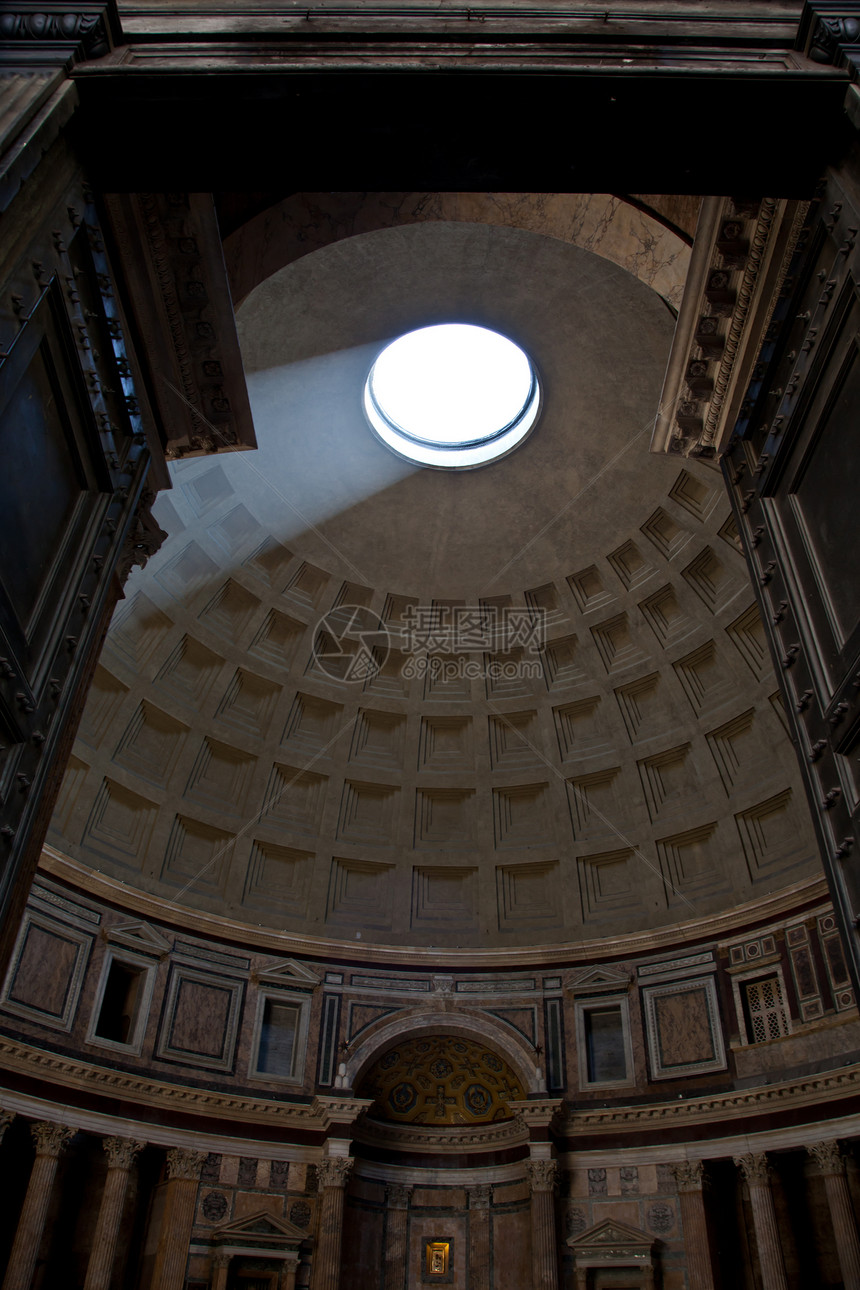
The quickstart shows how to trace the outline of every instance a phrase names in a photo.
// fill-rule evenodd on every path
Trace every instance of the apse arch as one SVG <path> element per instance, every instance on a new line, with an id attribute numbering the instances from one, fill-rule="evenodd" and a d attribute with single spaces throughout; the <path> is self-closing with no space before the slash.
<path id="1" fill-rule="evenodd" d="M 437 1009 L 407 1009 L 390 1019 L 385 1019 L 372 1028 L 373 1032 L 352 1049 L 340 1066 L 335 1086 L 346 1091 L 354 1090 L 379 1058 L 398 1041 L 432 1035 L 459 1037 L 484 1044 L 506 1060 L 518 1077 L 527 1096 L 546 1093 L 545 1076 L 532 1047 L 486 1015 L 478 1015 L 470 1011 L 442 1012 Z"/>

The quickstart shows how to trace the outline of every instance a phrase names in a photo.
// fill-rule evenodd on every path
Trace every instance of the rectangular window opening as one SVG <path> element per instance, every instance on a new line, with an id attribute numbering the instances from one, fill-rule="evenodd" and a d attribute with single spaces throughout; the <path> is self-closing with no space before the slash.
<path id="1" fill-rule="evenodd" d="M 110 965 L 101 1003 L 95 1034 L 99 1038 L 118 1043 L 127 1044 L 133 1041 L 141 998 L 144 970 L 131 964 L 114 959 Z"/>
<path id="2" fill-rule="evenodd" d="M 789 1033 L 787 1017 L 779 977 L 775 977 L 745 983 L 744 992 L 744 1007 L 749 1043 L 762 1043 L 785 1036 Z"/>
<path id="3" fill-rule="evenodd" d="M 620 1007 L 589 1009 L 584 1012 L 583 1020 L 585 1040 L 587 1077 L 589 1083 L 621 1082 L 628 1078 L 623 1021 Z"/>
<path id="4" fill-rule="evenodd" d="M 270 998 L 265 1000 L 261 1025 L 257 1059 L 257 1073 L 289 1078 L 295 1074 L 296 1058 L 296 1038 L 299 1026 L 300 1006 L 284 1003 Z"/>

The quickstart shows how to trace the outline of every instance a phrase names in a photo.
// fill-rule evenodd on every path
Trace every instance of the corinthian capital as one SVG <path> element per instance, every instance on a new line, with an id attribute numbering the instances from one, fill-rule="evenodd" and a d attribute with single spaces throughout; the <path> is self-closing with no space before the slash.
<path id="1" fill-rule="evenodd" d="M 744 1179 L 749 1186 L 768 1186 L 770 1179 L 770 1167 L 766 1153 L 750 1153 L 733 1157 L 735 1165 L 741 1170 Z"/>
<path id="2" fill-rule="evenodd" d="M 841 1174 L 844 1170 L 844 1161 L 837 1140 L 826 1140 L 812 1144 L 808 1144 L 807 1150 L 812 1158 L 814 1172 L 825 1175 L 830 1174 Z"/>
<path id="3" fill-rule="evenodd" d="M 177 1148 L 167 1151 L 167 1160 L 169 1179 L 199 1180 L 202 1168 L 207 1158 L 207 1153 L 183 1148 Z"/>
<path id="4" fill-rule="evenodd" d="M 557 1181 L 558 1171 L 558 1165 L 553 1160 L 528 1160 L 525 1165 L 530 1187 L 533 1192 L 552 1191 Z"/>
<path id="5" fill-rule="evenodd" d="M 675 1178 L 679 1193 L 701 1191 L 704 1183 L 704 1168 L 701 1160 L 686 1160 L 669 1165 Z"/>
<path id="6" fill-rule="evenodd" d="M 345 1187 L 349 1174 L 355 1162 L 350 1158 L 332 1157 L 324 1159 L 317 1164 L 317 1174 L 319 1182 L 321 1188 L 334 1187 L 341 1188 Z"/>
<path id="7" fill-rule="evenodd" d="M 76 1132 L 74 1129 L 51 1122 L 42 1121 L 31 1124 L 30 1129 L 35 1146 L 37 1155 L 58 1157 L 68 1144 Z"/>
<path id="8" fill-rule="evenodd" d="M 109 1137 L 102 1140 L 102 1145 L 108 1159 L 108 1168 L 129 1170 L 136 1156 L 145 1146 L 145 1142 L 119 1137 Z"/>
<path id="9" fill-rule="evenodd" d="M 387 1201 L 389 1209 L 408 1209 L 412 1188 L 413 1187 L 397 1183 L 390 1183 L 387 1187 Z"/>

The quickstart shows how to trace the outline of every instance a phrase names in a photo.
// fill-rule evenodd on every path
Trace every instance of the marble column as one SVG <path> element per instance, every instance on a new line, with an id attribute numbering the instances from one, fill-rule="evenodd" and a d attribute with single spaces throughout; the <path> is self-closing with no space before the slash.
<path id="1" fill-rule="evenodd" d="M 221 1250 L 216 1250 L 212 1257 L 211 1264 L 212 1277 L 211 1284 L 211 1290 L 227 1290 L 229 1271 L 232 1255 Z"/>
<path id="2" fill-rule="evenodd" d="M 537 1158 L 525 1162 L 531 1193 L 531 1217 L 533 1290 L 557 1290 L 558 1283 L 554 1193 L 558 1170 L 554 1160 Z"/>
<path id="3" fill-rule="evenodd" d="M 704 1170 L 701 1160 L 687 1160 L 671 1166 L 678 1188 L 681 1216 L 690 1290 L 714 1290 L 714 1281 L 704 1201 Z"/>
<path id="4" fill-rule="evenodd" d="M 407 1270 L 407 1236 L 409 1203 L 412 1188 L 392 1182 L 387 1189 L 387 1219 L 384 1258 L 384 1290 L 405 1290 Z"/>
<path id="5" fill-rule="evenodd" d="M 468 1290 L 491 1290 L 490 1271 L 490 1208 L 492 1188 L 487 1184 L 478 1184 L 468 1188 L 469 1206 L 469 1271 Z"/>
<path id="6" fill-rule="evenodd" d="M 30 1290 L 31 1283 L 43 1234 L 60 1155 L 74 1135 L 75 1130 L 52 1122 L 36 1122 L 29 1127 L 37 1150 L 16 1232 L 2 1290 Z"/>
<path id="7" fill-rule="evenodd" d="M 845 1164 L 836 1140 L 828 1140 L 809 1145 L 807 1149 L 812 1158 L 815 1171 L 823 1176 L 827 1200 L 834 1232 L 835 1245 L 845 1290 L 860 1290 L 860 1243 L 845 1171 Z"/>
<path id="8" fill-rule="evenodd" d="M 346 1157 L 330 1157 L 322 1160 L 316 1167 L 321 1190 L 320 1217 L 317 1243 L 313 1258 L 311 1290 L 337 1290 L 339 1286 L 345 1186 L 354 1161 Z"/>
<path id="9" fill-rule="evenodd" d="M 734 1158 L 734 1162 L 740 1169 L 748 1187 L 762 1282 L 762 1290 L 789 1290 L 787 1282 L 770 1183 L 770 1171 L 766 1153 L 749 1153 Z"/>
<path id="10" fill-rule="evenodd" d="M 188 1253 L 195 1212 L 200 1173 L 208 1153 L 186 1149 L 172 1149 L 167 1152 L 168 1181 L 151 1286 L 151 1290 L 183 1290 Z"/>
<path id="11" fill-rule="evenodd" d="M 129 1179 L 129 1174 L 135 1157 L 145 1146 L 144 1142 L 118 1137 L 108 1137 L 103 1140 L 103 1146 L 108 1158 L 108 1168 L 101 1200 L 84 1287 L 84 1290 L 108 1290 L 110 1283 Z"/>

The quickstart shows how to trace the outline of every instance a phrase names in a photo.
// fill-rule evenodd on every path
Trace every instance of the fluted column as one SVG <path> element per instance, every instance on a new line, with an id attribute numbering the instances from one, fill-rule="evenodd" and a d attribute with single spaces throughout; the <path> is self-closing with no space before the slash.
<path id="1" fill-rule="evenodd" d="M 687 1160 L 671 1166 L 678 1188 L 690 1290 L 714 1290 L 714 1283 L 703 1191 L 704 1183 L 704 1170 L 701 1160 Z"/>
<path id="2" fill-rule="evenodd" d="M 387 1222 L 384 1258 L 384 1290 L 405 1290 L 407 1270 L 407 1236 L 409 1203 L 412 1188 L 394 1183 L 387 1187 Z"/>
<path id="3" fill-rule="evenodd" d="M 785 1268 L 782 1256 L 770 1183 L 770 1167 L 765 1153 L 751 1153 L 733 1158 L 735 1163 L 739 1167 L 748 1186 L 762 1281 L 762 1290 L 788 1290 Z"/>
<path id="4" fill-rule="evenodd" d="M 208 1155 L 204 1152 L 184 1149 L 173 1149 L 167 1152 L 168 1183 L 152 1281 L 152 1290 L 183 1290 L 187 1260 L 195 1210 L 200 1173 Z"/>
<path id="5" fill-rule="evenodd" d="M 555 1162 L 549 1159 L 531 1159 L 525 1163 L 531 1194 L 531 1217 L 533 1290 L 556 1290 L 558 1285 L 554 1193 L 558 1170 Z"/>
<path id="6" fill-rule="evenodd" d="M 313 1260 L 311 1290 L 338 1290 L 339 1284 L 345 1186 L 354 1161 L 345 1157 L 333 1157 L 322 1160 L 317 1166 L 318 1177 L 322 1192 L 318 1240 Z"/>
<path id="7" fill-rule="evenodd" d="M 468 1290 L 491 1290 L 490 1273 L 490 1215 L 491 1187 L 487 1184 L 478 1184 L 468 1188 L 469 1204 L 469 1269 Z"/>
<path id="8" fill-rule="evenodd" d="M 845 1171 L 844 1161 L 836 1140 L 828 1140 L 807 1146 L 808 1151 L 813 1160 L 815 1171 L 824 1177 L 826 1195 L 834 1231 L 836 1249 L 845 1290 L 860 1290 L 860 1243 Z"/>
<path id="9" fill-rule="evenodd" d="M 211 1264 L 212 1273 L 211 1290 L 227 1290 L 228 1279 L 231 1255 L 221 1250 L 216 1250 L 212 1257 Z"/>
<path id="10" fill-rule="evenodd" d="M 74 1135 L 76 1130 L 50 1122 L 36 1122 L 30 1126 L 36 1149 L 36 1155 L 9 1260 L 3 1290 L 29 1290 L 44 1230 L 47 1213 L 60 1155 Z"/>
<path id="11" fill-rule="evenodd" d="M 117 1243 L 129 1180 L 129 1173 L 136 1155 L 143 1149 L 146 1143 L 119 1137 L 108 1137 L 103 1140 L 103 1146 L 108 1158 L 108 1167 L 95 1230 L 84 1290 L 109 1290 Z"/>

